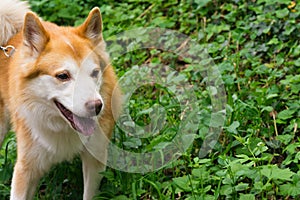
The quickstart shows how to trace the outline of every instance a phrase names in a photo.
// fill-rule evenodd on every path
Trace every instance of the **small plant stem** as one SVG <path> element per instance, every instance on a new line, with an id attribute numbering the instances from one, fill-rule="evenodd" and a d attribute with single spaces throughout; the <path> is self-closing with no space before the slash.
<path id="1" fill-rule="evenodd" d="M 137 17 L 137 19 L 139 19 L 146 15 L 156 4 L 153 4 L 147 8 L 142 14 Z"/>
<path id="2" fill-rule="evenodd" d="M 271 112 L 271 113 L 273 120 L 275 132 L 275 135 L 278 136 L 278 133 L 276 121 L 276 116 L 274 111 Z"/>
<path id="3" fill-rule="evenodd" d="M 294 130 L 293 131 L 294 135 L 295 135 L 297 131 L 298 125 L 296 122 L 294 125 Z"/>

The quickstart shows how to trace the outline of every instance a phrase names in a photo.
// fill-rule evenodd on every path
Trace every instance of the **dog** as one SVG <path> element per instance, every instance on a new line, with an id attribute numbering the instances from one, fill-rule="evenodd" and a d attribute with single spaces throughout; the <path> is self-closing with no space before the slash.
<path id="1" fill-rule="evenodd" d="M 65 160 L 70 160 L 79 154 L 82 160 L 84 184 L 83 200 L 91 200 L 98 190 L 102 178 L 99 172 L 104 171 L 107 158 L 107 148 L 115 124 L 115 120 L 120 110 L 122 95 L 118 86 L 118 80 L 113 68 L 110 64 L 109 57 L 102 34 L 102 18 L 99 8 L 92 9 L 83 24 L 77 27 L 62 27 L 50 22 L 43 21 L 33 12 L 29 8 L 26 2 L 15 0 L 0 0 L 0 7 L 0 144 L 11 126 L 16 133 L 17 145 L 17 159 L 14 169 L 11 187 L 11 200 L 24 200 L 33 199 L 40 179 L 52 166 Z"/>

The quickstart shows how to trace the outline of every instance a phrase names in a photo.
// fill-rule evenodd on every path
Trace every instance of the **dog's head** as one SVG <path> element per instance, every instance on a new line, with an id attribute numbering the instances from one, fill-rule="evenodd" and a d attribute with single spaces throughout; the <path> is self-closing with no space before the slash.
<path id="1" fill-rule="evenodd" d="M 26 91 L 38 101 L 52 108 L 52 115 L 59 115 L 76 130 L 86 135 L 90 135 L 94 132 L 95 126 L 95 116 L 99 115 L 104 108 L 105 104 L 104 99 L 100 94 L 104 71 L 108 62 L 108 56 L 105 50 L 105 45 L 102 35 L 102 20 L 99 8 L 94 8 L 89 14 L 84 23 L 78 27 L 60 27 L 54 24 L 47 22 L 43 22 L 33 13 L 27 13 L 24 24 L 22 53 L 23 58 L 26 62 L 21 66 L 26 82 Z"/>

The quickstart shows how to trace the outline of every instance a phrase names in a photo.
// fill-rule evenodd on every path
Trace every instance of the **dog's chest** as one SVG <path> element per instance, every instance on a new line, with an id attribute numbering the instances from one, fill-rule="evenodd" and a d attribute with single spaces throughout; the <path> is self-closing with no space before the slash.
<path id="1" fill-rule="evenodd" d="M 36 165 L 39 169 L 38 170 L 44 171 L 48 171 L 50 168 L 52 166 L 66 160 L 69 161 L 82 151 L 84 147 L 83 147 L 82 143 L 76 133 L 71 134 L 69 133 L 63 133 L 59 134 L 55 133 L 50 134 L 44 133 L 39 132 L 39 136 L 34 138 L 35 142 L 32 145 L 31 152 L 31 156 L 35 158 Z M 32 135 L 36 135 L 36 131 L 32 130 Z"/>
<path id="2" fill-rule="evenodd" d="M 20 116 L 25 119 L 26 126 L 30 131 L 30 135 L 32 142 L 33 147 L 31 150 L 31 154 L 36 157 L 43 162 L 39 164 L 45 166 L 41 168 L 47 169 L 48 166 L 61 162 L 65 160 L 71 160 L 84 149 L 83 143 L 77 133 L 72 129 L 70 125 L 53 111 L 46 106 L 42 106 L 37 104 L 32 110 L 28 109 L 23 106 L 19 111 Z"/>
<path id="3" fill-rule="evenodd" d="M 42 154 L 47 154 L 41 156 L 46 156 L 51 159 L 53 163 L 61 162 L 62 161 L 71 159 L 83 149 L 83 145 L 80 139 L 76 133 L 74 132 L 63 132 L 59 133 L 55 132 L 46 132 L 46 131 L 42 133 L 40 131 L 39 134 L 36 138 L 37 142 L 37 146 L 41 147 L 40 152 Z M 33 130 L 33 134 L 36 135 L 34 132 Z"/>
<path id="4" fill-rule="evenodd" d="M 69 125 L 64 122 L 57 121 L 55 125 L 63 127 L 56 130 L 52 128 L 49 128 L 49 124 L 44 124 L 40 126 L 35 126 L 31 128 L 31 134 L 34 141 L 34 145 L 36 149 L 37 156 L 40 157 L 46 158 L 49 164 L 53 164 L 61 162 L 65 160 L 71 160 L 76 155 L 82 151 L 84 147 L 78 135 L 74 130 L 69 127 Z"/>

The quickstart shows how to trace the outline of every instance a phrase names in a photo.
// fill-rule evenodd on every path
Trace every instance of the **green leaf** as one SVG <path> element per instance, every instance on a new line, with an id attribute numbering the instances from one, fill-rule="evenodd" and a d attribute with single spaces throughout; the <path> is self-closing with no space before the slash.
<path id="1" fill-rule="evenodd" d="M 275 45 L 279 43 L 279 42 L 278 38 L 272 38 L 267 44 L 267 45 L 271 45 L 275 44 Z"/>
<path id="2" fill-rule="evenodd" d="M 112 198 L 112 200 L 128 200 L 130 199 L 125 196 L 125 195 L 122 195 Z"/>
<path id="3" fill-rule="evenodd" d="M 223 114 L 224 113 L 212 113 L 210 124 L 211 127 L 219 127 L 224 125 L 225 117 Z"/>
<path id="4" fill-rule="evenodd" d="M 227 131 L 231 133 L 237 134 L 238 133 L 236 129 L 240 126 L 240 123 L 238 121 L 234 121 L 228 128 L 227 126 Z"/>
<path id="5" fill-rule="evenodd" d="M 138 138 L 130 137 L 124 142 L 123 143 L 124 145 L 131 148 L 136 148 L 142 145 L 142 143 L 140 139 Z"/>
<path id="6" fill-rule="evenodd" d="M 201 168 L 196 168 L 192 170 L 192 175 L 196 178 L 200 180 L 200 181 L 204 183 L 209 180 L 209 172 L 207 168 L 205 167 L 199 167 Z"/>
<path id="7" fill-rule="evenodd" d="M 293 180 L 291 178 L 295 173 L 291 171 L 288 168 L 284 169 L 280 169 L 277 165 L 267 165 L 262 167 L 260 171 L 263 176 L 265 176 L 269 179 L 276 180 L 282 180 L 289 181 Z"/>
<path id="8" fill-rule="evenodd" d="M 295 113 L 295 110 L 291 110 L 287 109 L 289 110 L 284 110 L 280 112 L 279 111 L 277 118 L 278 116 L 278 119 L 284 120 L 292 118 L 294 113 Z"/>
<path id="9" fill-rule="evenodd" d="M 240 194 L 240 196 L 239 200 L 255 200 L 255 195 L 253 194 Z"/>
<path id="10" fill-rule="evenodd" d="M 175 184 L 181 189 L 183 189 L 181 190 L 187 192 L 191 191 L 192 188 L 188 185 L 190 185 L 190 181 L 188 176 L 182 176 L 184 177 L 180 177 L 174 178 L 172 179 Z"/>
<path id="11" fill-rule="evenodd" d="M 280 141 L 281 142 L 286 145 L 290 143 L 289 142 L 295 137 L 293 135 L 289 134 L 283 134 L 285 135 L 280 135 L 276 136 L 276 139 Z"/>
<path id="12" fill-rule="evenodd" d="M 290 196 L 297 197 L 295 196 L 300 195 L 300 189 L 299 191 L 300 186 L 300 182 L 299 181 L 295 184 L 291 183 L 287 183 L 279 186 L 280 192 L 282 195 L 286 196 Z"/>
<path id="13" fill-rule="evenodd" d="M 267 106 L 263 107 L 263 108 L 261 112 L 268 111 L 266 112 L 271 112 L 275 109 L 271 106 Z"/>
<path id="14" fill-rule="evenodd" d="M 211 1 L 212 0 L 195 0 L 195 2 L 198 6 L 197 9 L 204 7 L 205 5 Z"/>
<path id="15" fill-rule="evenodd" d="M 278 10 L 274 13 L 276 13 L 276 17 L 280 18 L 284 18 L 285 17 L 289 14 L 289 10 L 286 8 L 285 8 L 281 10 Z"/>
<path id="16" fill-rule="evenodd" d="M 244 191 L 248 189 L 249 188 L 249 184 L 247 183 L 239 183 L 236 187 L 235 185 L 235 190 L 238 191 Z"/>

